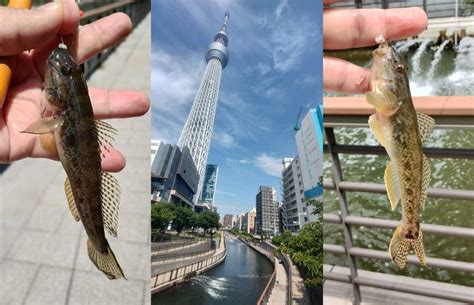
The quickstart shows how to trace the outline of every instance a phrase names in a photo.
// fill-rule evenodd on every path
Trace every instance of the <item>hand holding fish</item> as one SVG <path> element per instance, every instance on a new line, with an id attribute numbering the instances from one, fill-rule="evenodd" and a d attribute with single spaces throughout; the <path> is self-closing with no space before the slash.
<path id="1" fill-rule="evenodd" d="M 33 122 L 41 118 L 45 100 L 42 90 L 46 61 L 52 50 L 57 47 L 60 41 L 59 35 L 70 35 L 76 30 L 73 43 L 75 47 L 70 49 L 71 54 L 79 64 L 84 62 L 98 53 L 122 40 L 131 30 L 131 21 L 125 14 L 117 13 L 109 16 L 77 29 L 79 23 L 79 10 L 74 1 L 55 1 L 35 10 L 16 10 L 0 7 L 0 12 L 4 26 L 0 27 L 0 56 L 15 56 L 15 66 L 7 96 L 1 110 L 0 123 L 0 162 L 11 162 L 28 157 L 58 159 L 55 153 L 46 149 L 41 143 L 40 137 L 20 133 Z M 136 92 L 89 88 L 89 94 L 91 98 L 95 118 L 122 118 L 139 116 L 147 112 L 149 105 L 149 101 L 146 95 Z M 119 171 L 125 166 L 125 160 L 122 154 L 116 150 L 111 150 L 102 162 L 103 169 L 107 171 Z"/>
<path id="2" fill-rule="evenodd" d="M 324 49 L 331 50 L 345 49 L 362 47 L 374 45 L 376 36 L 383 35 L 388 41 L 401 39 L 416 35 L 423 31 L 427 25 L 427 17 L 425 12 L 418 8 L 401 8 L 399 9 L 326 9 L 323 13 L 323 31 Z M 340 59 L 332 57 L 324 57 L 323 62 L 323 82 L 324 90 L 348 93 L 364 93 L 370 90 L 370 72 L 369 70 Z M 324 4 L 328 5 L 335 2 L 334 0 L 324 0 Z"/>

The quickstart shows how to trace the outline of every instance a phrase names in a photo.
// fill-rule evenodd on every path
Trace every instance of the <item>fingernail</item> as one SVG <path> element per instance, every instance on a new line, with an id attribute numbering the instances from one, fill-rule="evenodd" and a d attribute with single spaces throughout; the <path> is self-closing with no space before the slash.
<path id="1" fill-rule="evenodd" d="M 58 5 L 54 2 L 49 2 L 51 3 L 47 3 L 47 4 L 40 7 L 39 6 L 39 10 L 54 10 L 58 8 Z"/>

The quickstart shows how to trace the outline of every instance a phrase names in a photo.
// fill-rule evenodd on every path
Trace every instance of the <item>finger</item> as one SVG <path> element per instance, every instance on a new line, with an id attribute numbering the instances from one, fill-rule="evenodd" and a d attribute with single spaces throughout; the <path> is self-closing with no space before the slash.
<path id="1" fill-rule="evenodd" d="M 401 8 L 399 9 L 368 9 L 334 10 L 330 9 L 323 12 L 323 37 L 325 49 L 338 49 L 355 48 L 367 46 L 375 44 L 375 36 L 382 35 L 388 40 L 397 40 L 417 35 L 427 28 L 427 17 L 425 12 L 419 8 Z"/>
<path id="2" fill-rule="evenodd" d="M 105 158 L 102 159 L 102 161 L 101 166 L 104 171 L 111 172 L 118 172 L 122 170 L 125 166 L 126 162 L 125 158 L 121 152 L 115 149 L 113 149 L 108 153 L 106 153 Z"/>
<path id="3" fill-rule="evenodd" d="M 140 116 L 146 113 L 150 106 L 150 102 L 148 96 L 140 92 L 120 90 L 114 90 L 91 88 L 89 92 L 93 106 L 94 111 L 94 115 L 97 119 L 112 118 L 123 118 Z"/>
<path id="4" fill-rule="evenodd" d="M 58 161 L 59 160 L 56 148 L 54 137 L 48 135 L 45 137 L 39 137 L 36 142 L 31 152 L 30 156 L 36 158 L 46 158 Z M 104 171 L 113 172 L 119 172 L 124 168 L 126 163 L 125 158 L 121 152 L 113 148 L 108 152 L 104 150 L 104 156 L 102 158 L 101 166 Z"/>
<path id="5" fill-rule="evenodd" d="M 78 28 L 74 36 L 74 42 L 68 42 L 69 51 L 79 65 L 95 55 L 119 42 L 130 33 L 132 27 L 130 19 L 128 16 L 122 13 L 116 13 L 100 19 L 94 22 Z M 47 59 L 52 50 L 58 46 L 60 41 L 57 37 L 45 47 L 39 50 L 35 50 L 33 57 L 37 69 L 43 78 Z"/>
<path id="6" fill-rule="evenodd" d="M 332 57 L 324 57 L 323 62 L 323 86 L 325 91 L 329 91 L 347 93 L 364 93 L 370 90 L 370 72 L 366 69 L 340 59 Z"/>
<path id="7" fill-rule="evenodd" d="M 34 10 L 16 9 L 0 7 L 0 14 L 2 18 L 2 24 L 0 28 L 0 56 L 5 56 L 17 54 L 23 51 L 41 47 L 47 43 L 59 33 L 71 33 L 79 23 L 79 9 L 73 0 L 57 1 L 49 3 Z"/>

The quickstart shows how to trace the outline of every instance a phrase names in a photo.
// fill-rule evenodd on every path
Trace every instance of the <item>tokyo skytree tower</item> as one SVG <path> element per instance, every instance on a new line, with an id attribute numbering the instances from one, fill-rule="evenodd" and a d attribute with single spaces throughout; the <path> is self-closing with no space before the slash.
<path id="1" fill-rule="evenodd" d="M 228 19 L 230 14 L 226 11 L 223 25 L 220 31 L 215 34 L 214 41 L 209 44 L 208 49 L 205 56 L 207 64 L 203 78 L 201 82 L 190 113 L 180 136 L 178 143 L 179 147 L 188 147 L 195 163 L 200 177 L 198 188 L 198 192 L 195 198 L 200 198 L 202 189 L 205 171 L 210 145 L 217 104 L 222 69 L 227 65 L 229 57 L 227 49 L 228 41 L 226 30 Z"/>

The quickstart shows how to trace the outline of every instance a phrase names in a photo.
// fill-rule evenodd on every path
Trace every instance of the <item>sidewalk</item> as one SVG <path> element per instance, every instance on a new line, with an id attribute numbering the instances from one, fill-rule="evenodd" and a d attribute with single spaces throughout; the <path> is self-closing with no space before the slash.
<path id="1" fill-rule="evenodd" d="M 26 159 L 12 164 L 0 177 L 1 194 L 0 209 L 0 304 L 19 305 L 107 305 L 150 304 L 150 246 L 149 169 L 150 143 L 150 114 L 140 118 L 108 121 L 119 131 L 113 146 L 123 152 L 127 159 L 127 165 L 121 173 L 112 174 L 119 180 L 122 192 L 119 216 L 118 238 L 107 237 L 112 248 L 128 279 L 111 281 L 94 266 L 87 256 L 86 242 L 87 238 L 81 222 L 75 222 L 69 212 L 64 191 L 65 174 L 59 162 L 42 159 Z M 150 94 L 150 16 L 149 14 L 95 73 L 88 82 L 89 87 L 98 87 L 137 90 Z"/>

